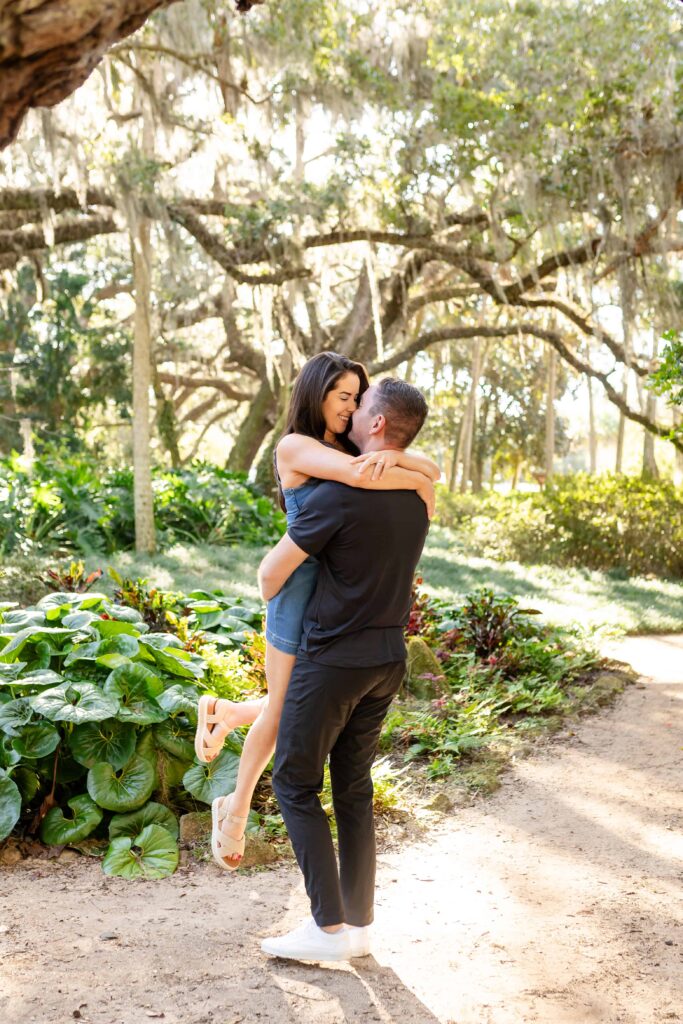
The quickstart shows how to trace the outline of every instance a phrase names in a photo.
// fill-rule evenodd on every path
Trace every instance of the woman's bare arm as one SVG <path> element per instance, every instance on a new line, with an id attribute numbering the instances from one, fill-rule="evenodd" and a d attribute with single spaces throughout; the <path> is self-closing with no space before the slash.
<path id="1" fill-rule="evenodd" d="M 356 457 L 353 461 L 363 474 L 370 470 L 372 479 L 378 480 L 391 468 L 397 466 L 426 475 L 433 482 L 440 480 L 441 472 L 437 464 L 424 455 L 397 449 L 389 449 L 371 452 Z"/>
<path id="2" fill-rule="evenodd" d="M 431 477 L 425 473 L 397 465 L 385 470 L 380 478 L 373 480 L 370 474 L 362 474 L 351 455 L 323 445 L 313 438 L 297 434 L 290 434 L 281 439 L 277 447 L 278 468 L 281 474 L 288 471 L 320 479 L 332 480 L 354 487 L 379 490 L 393 490 L 400 489 L 421 491 L 427 483 L 431 483 Z"/>

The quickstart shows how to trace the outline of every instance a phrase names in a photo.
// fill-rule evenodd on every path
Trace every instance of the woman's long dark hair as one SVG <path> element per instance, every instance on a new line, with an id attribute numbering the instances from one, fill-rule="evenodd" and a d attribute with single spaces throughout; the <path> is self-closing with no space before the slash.
<path id="1" fill-rule="evenodd" d="M 359 396 L 370 386 L 366 369 L 361 363 L 355 362 L 340 354 L 330 351 L 324 351 L 314 356 L 303 366 L 294 383 L 286 422 L 282 436 L 297 433 L 312 437 L 320 441 L 324 441 L 326 426 L 322 408 L 324 399 L 346 373 L 352 373 L 358 376 L 360 384 Z M 336 438 L 350 454 L 358 455 L 358 450 L 348 437 L 349 425 L 346 431 Z M 284 508 L 284 503 L 278 479 L 280 502 Z"/>
<path id="2" fill-rule="evenodd" d="M 325 351 L 314 356 L 307 361 L 294 382 L 283 436 L 293 433 L 297 433 L 312 437 L 320 441 L 324 440 L 326 426 L 322 408 L 324 399 L 346 373 L 352 373 L 358 376 L 360 384 L 359 396 L 369 387 L 367 373 L 363 365 L 335 352 Z M 339 441 L 349 451 L 358 454 L 357 450 L 347 436 L 349 426 L 343 434 L 337 436 Z"/>

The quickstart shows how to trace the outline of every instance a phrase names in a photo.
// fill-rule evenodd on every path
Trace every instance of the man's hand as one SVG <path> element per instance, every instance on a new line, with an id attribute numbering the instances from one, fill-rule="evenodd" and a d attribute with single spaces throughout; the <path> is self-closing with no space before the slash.
<path id="1" fill-rule="evenodd" d="M 352 465 L 356 465 L 356 470 L 359 475 L 364 474 L 367 470 L 372 469 L 371 479 L 376 480 L 381 478 L 385 470 L 392 468 L 398 464 L 401 452 L 397 450 L 380 450 L 357 456 L 352 461 Z"/>

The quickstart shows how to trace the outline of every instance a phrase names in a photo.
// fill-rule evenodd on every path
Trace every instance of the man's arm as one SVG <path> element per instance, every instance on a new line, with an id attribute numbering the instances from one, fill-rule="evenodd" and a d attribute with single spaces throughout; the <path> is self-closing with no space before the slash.
<path id="1" fill-rule="evenodd" d="M 295 544 L 286 533 L 271 551 L 264 558 L 260 564 L 258 571 L 258 580 L 261 596 L 266 602 L 276 595 L 289 577 L 303 562 L 308 557 L 307 553 Z"/>

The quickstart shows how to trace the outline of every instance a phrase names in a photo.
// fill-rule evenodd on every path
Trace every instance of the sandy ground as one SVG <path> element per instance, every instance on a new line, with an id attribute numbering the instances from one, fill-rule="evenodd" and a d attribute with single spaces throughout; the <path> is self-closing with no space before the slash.
<path id="1" fill-rule="evenodd" d="M 648 1024 L 683 1021 L 683 839 L 681 699 L 683 695 L 683 637 L 628 639 L 612 650 L 645 676 L 608 711 L 589 719 L 512 769 L 496 796 L 437 819 L 421 841 L 381 857 L 374 956 L 350 965 L 308 966 L 264 958 L 259 951 L 259 937 L 293 926 L 308 910 L 297 870 L 289 865 L 268 872 L 226 876 L 211 865 L 183 868 L 170 878 L 152 884 L 104 878 L 98 864 L 80 857 L 71 863 L 30 860 L 0 871 L 0 1020 L 5 1024 L 59 1024 L 76 1019 L 93 1024 L 135 1024 L 158 1018 L 168 1024 L 330 1024 L 372 1021 L 401 1024 Z"/>

